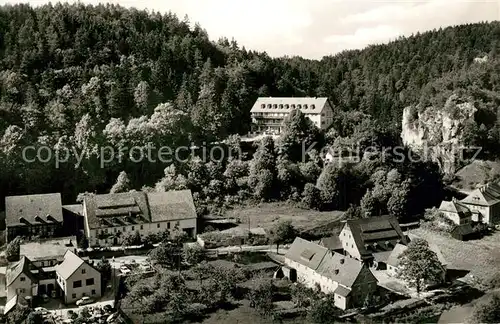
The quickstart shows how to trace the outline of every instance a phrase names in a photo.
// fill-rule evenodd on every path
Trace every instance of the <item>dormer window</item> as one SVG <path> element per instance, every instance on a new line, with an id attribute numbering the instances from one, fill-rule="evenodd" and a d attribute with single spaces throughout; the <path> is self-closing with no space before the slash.
<path id="1" fill-rule="evenodd" d="M 267 107 L 269 108 L 272 108 L 272 105 L 270 104 L 269 103 Z"/>
<path id="2" fill-rule="evenodd" d="M 299 109 L 301 109 L 301 104 L 298 104 L 297 107 Z"/>
<path id="3" fill-rule="evenodd" d="M 306 105 L 305 103 L 303 106 L 304 109 L 307 109 L 308 107 L 307 103 Z"/>
<path id="4" fill-rule="evenodd" d="M 283 108 L 283 104 L 280 104 L 279 107 L 281 110 Z"/>
<path id="5" fill-rule="evenodd" d="M 277 104 L 274 104 L 273 107 L 275 109 L 279 108 L 278 107 Z"/>
<path id="6" fill-rule="evenodd" d="M 311 104 L 311 109 L 314 109 L 315 108 L 315 104 Z"/>
<path id="7" fill-rule="evenodd" d="M 285 108 L 288 109 L 289 107 L 289 105 L 287 104 L 285 104 Z"/>
<path id="8" fill-rule="evenodd" d="M 265 104 L 261 104 L 261 108 L 265 108 Z"/>
<path id="9" fill-rule="evenodd" d="M 292 104 L 291 107 L 293 109 L 295 109 L 295 104 Z"/>

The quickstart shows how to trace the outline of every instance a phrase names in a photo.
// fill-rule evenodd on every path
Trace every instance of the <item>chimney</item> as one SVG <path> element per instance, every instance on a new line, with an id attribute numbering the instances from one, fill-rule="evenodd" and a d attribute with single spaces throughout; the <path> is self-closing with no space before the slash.
<path id="1" fill-rule="evenodd" d="M 335 273 L 336 275 L 340 272 L 339 271 L 338 269 L 335 269 Z"/>

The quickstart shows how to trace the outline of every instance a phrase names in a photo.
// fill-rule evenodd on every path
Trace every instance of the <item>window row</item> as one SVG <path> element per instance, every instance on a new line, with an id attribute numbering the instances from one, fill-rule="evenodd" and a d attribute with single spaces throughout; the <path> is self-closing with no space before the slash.
<path id="1" fill-rule="evenodd" d="M 307 105 L 309 104 L 296 104 L 298 105 L 293 104 L 289 105 L 290 104 L 267 104 L 267 108 L 272 108 L 277 109 L 278 107 L 281 109 L 285 108 L 286 109 L 290 108 L 295 109 L 295 108 L 302 109 L 306 109 L 310 108 L 311 109 L 315 109 L 315 104 Z M 261 108 L 266 108 L 266 104 L 261 104 Z"/>
<path id="2" fill-rule="evenodd" d="M 89 278 L 85 280 L 85 285 L 88 286 L 93 286 L 95 283 L 94 278 Z M 73 288 L 81 288 L 82 286 L 82 280 L 77 280 L 73 282 Z"/>

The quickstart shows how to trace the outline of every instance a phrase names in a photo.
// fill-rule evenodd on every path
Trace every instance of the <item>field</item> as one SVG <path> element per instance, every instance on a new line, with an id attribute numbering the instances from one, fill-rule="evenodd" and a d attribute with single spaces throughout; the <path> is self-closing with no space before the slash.
<path id="1" fill-rule="evenodd" d="M 447 260 L 449 269 L 468 270 L 471 272 L 467 275 L 468 281 L 472 280 L 471 285 L 477 280 L 487 279 L 500 270 L 500 232 L 498 231 L 479 240 L 468 241 L 464 242 L 420 228 L 410 232 L 428 241 L 428 242 L 436 244 L 440 249 L 445 259 Z"/>
<path id="2" fill-rule="evenodd" d="M 278 221 L 285 220 L 291 220 L 293 225 L 300 231 L 308 231 L 320 227 L 328 226 L 340 219 L 343 212 L 337 211 L 323 212 L 301 209 L 290 204 L 286 203 L 262 203 L 256 206 L 240 207 L 228 211 L 225 216 L 231 218 L 240 219 L 239 227 L 244 228 L 249 228 L 249 220 L 251 228 L 260 227 L 266 230 L 271 229 Z"/>

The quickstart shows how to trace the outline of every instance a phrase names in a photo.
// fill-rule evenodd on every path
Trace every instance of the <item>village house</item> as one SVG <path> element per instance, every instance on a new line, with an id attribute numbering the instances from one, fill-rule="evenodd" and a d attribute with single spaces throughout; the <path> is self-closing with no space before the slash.
<path id="1" fill-rule="evenodd" d="M 339 239 L 342 243 L 342 247 L 344 254 L 361 261 L 370 266 L 379 267 L 383 267 L 391 252 L 397 244 L 408 244 L 408 237 L 402 231 L 396 218 L 392 216 L 378 216 L 363 219 L 347 220 L 344 225 L 339 235 Z"/>
<path id="2" fill-rule="evenodd" d="M 60 193 L 52 193 L 50 194 L 44 194 L 17 196 L 9 196 L 5 198 L 6 224 L 6 241 L 9 242 L 14 238 L 18 236 L 23 236 L 28 238 L 37 237 L 52 237 L 61 235 L 63 231 L 63 219 L 61 199 Z"/>
<path id="3" fill-rule="evenodd" d="M 252 132 L 257 133 L 267 133 L 280 134 L 283 129 L 283 123 L 293 109 L 299 109 L 304 115 L 310 119 L 315 126 L 321 129 L 326 129 L 333 123 L 333 110 L 331 105 L 326 97 L 267 97 L 259 97 L 256 101 L 251 109 L 252 125 Z"/>
<path id="4" fill-rule="evenodd" d="M 31 271 L 37 268 L 32 264 L 30 260 L 25 257 L 21 257 L 19 261 L 12 264 L 7 268 L 6 279 L 6 296 L 8 301 L 15 297 L 17 295 L 24 298 L 38 295 L 38 278 Z"/>
<path id="5" fill-rule="evenodd" d="M 459 201 L 454 198 L 452 201 L 442 201 L 441 206 L 440 204 L 439 210 L 444 216 L 452 221 L 457 225 L 470 224 L 472 220 L 472 214 L 468 207 Z"/>
<path id="6" fill-rule="evenodd" d="M 325 293 L 334 295 L 335 306 L 343 310 L 362 305 L 363 303 L 377 292 L 377 280 L 369 268 L 365 267 L 361 261 L 348 257 L 312 242 L 297 237 L 285 255 L 284 260 L 285 265 L 282 270 L 284 275 L 289 277 L 293 281 L 297 281 L 302 283 L 309 288 L 316 288 Z"/>
<path id="7" fill-rule="evenodd" d="M 389 257 L 387 261 L 387 274 L 396 277 L 401 268 L 400 265 L 400 261 L 399 257 L 408 247 L 401 244 L 397 244 L 394 248 Z M 436 253 L 437 257 L 441 264 L 443 268 L 442 277 L 442 281 L 445 281 L 447 268 L 447 262 L 443 256 L 438 246 L 434 244 L 429 244 L 430 250 Z M 434 284 L 436 283 L 431 283 Z"/>
<path id="8" fill-rule="evenodd" d="M 122 243 L 125 234 L 138 231 L 141 237 L 151 234 L 177 229 L 183 231 L 191 238 L 195 238 L 197 231 L 197 215 L 190 189 L 181 191 L 155 192 L 149 193 L 133 191 L 133 192 L 97 195 L 93 194 L 86 195 L 83 201 L 83 212 L 85 223 L 85 232 L 91 246 L 100 245 L 116 245 Z"/>
<path id="9" fill-rule="evenodd" d="M 87 296 L 93 298 L 97 298 L 101 296 L 101 276 L 100 272 L 73 252 L 68 250 L 64 256 L 64 261 L 55 267 L 56 275 L 56 281 L 61 295 L 65 304 L 70 304 L 75 302 L 81 298 Z"/>
<path id="10" fill-rule="evenodd" d="M 496 224 L 500 219 L 500 185 L 497 183 L 489 183 L 471 192 L 468 196 L 461 200 L 461 203 L 467 207 L 472 214 L 472 221 L 480 222 L 492 225 Z"/>

